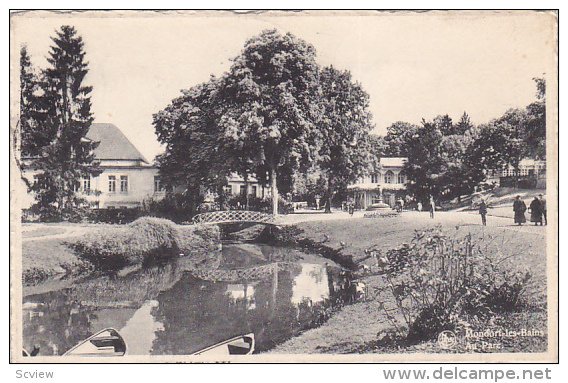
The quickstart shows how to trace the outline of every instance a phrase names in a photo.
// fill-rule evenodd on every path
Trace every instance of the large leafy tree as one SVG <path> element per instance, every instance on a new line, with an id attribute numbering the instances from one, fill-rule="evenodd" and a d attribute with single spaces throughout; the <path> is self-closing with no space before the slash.
<path id="1" fill-rule="evenodd" d="M 407 143 L 408 159 L 404 166 L 404 171 L 408 178 L 407 187 L 408 191 L 412 194 L 419 200 L 426 202 L 431 194 L 436 198 L 440 196 L 444 188 L 442 184 L 443 175 L 446 165 L 442 156 L 443 150 L 443 135 L 438 125 L 434 122 L 427 122 L 423 120 L 423 126 L 416 131 L 409 139 Z"/>
<path id="2" fill-rule="evenodd" d="M 223 83 L 222 90 L 225 109 L 219 121 L 219 125 L 225 132 L 225 138 L 232 141 L 236 147 L 245 148 L 252 162 L 268 172 L 271 185 L 273 213 L 277 215 L 279 189 L 291 189 L 294 171 L 308 166 L 315 153 L 315 145 L 311 140 L 315 137 L 313 133 L 319 116 L 319 102 L 318 86 L 319 72 L 315 57 L 315 49 L 311 45 L 289 33 L 283 35 L 274 30 L 267 30 L 247 41 L 241 54 L 235 58 L 232 66 Z M 261 170 L 259 177 L 265 175 Z"/>
<path id="3" fill-rule="evenodd" d="M 366 173 L 368 169 L 373 163 L 369 147 L 369 133 L 372 128 L 371 115 L 369 111 L 369 96 L 362 88 L 360 84 L 353 81 L 349 71 L 341 71 L 331 67 L 326 67 L 321 71 L 320 80 L 322 91 L 323 117 L 318 127 L 317 133 L 320 144 L 317 163 L 326 182 L 325 205 L 326 212 L 331 212 L 332 199 L 335 193 L 346 188 L 348 184 L 353 182 Z"/>
<path id="4" fill-rule="evenodd" d="M 163 110 L 153 115 L 153 121 L 158 140 L 166 146 L 165 154 L 158 156 L 157 160 L 163 180 L 169 186 L 183 189 L 191 204 L 196 204 L 203 188 L 216 191 L 221 191 L 231 170 L 229 153 L 223 151 L 224 132 L 217 123 L 220 114 L 218 98 L 219 79 L 213 77 L 207 82 L 182 91 L 182 96 L 175 99 Z"/>
<path id="5" fill-rule="evenodd" d="M 391 157 L 404 157 L 408 156 L 408 144 L 417 132 L 419 128 L 418 126 L 405 122 L 399 121 L 390 125 L 387 129 L 387 133 L 384 139 L 384 143 L 386 146 L 383 155 Z"/>
<path id="6" fill-rule="evenodd" d="M 546 86 L 544 78 L 534 78 L 537 89 L 536 97 L 538 97 L 536 101 L 528 105 L 526 109 L 527 113 L 527 120 L 526 125 L 525 140 L 527 144 L 527 155 L 534 158 L 541 159 L 546 159 Z"/>
<path id="7" fill-rule="evenodd" d="M 39 158 L 33 162 L 32 167 L 38 171 L 37 180 L 31 188 L 35 192 L 36 202 L 33 208 L 44 217 L 67 218 L 84 201 L 74 193 L 81 178 L 99 174 L 100 170 L 95 161 L 93 150 L 98 144 L 85 138 L 93 119 L 91 108 L 90 94 L 93 88 L 82 84 L 88 72 L 88 65 L 85 59 L 84 43 L 73 26 L 63 26 L 56 33 L 48 57 L 49 66 L 44 70 L 41 86 L 42 92 L 40 100 L 43 116 L 38 126 L 42 129 L 41 136 L 50 140 L 38 150 Z"/>

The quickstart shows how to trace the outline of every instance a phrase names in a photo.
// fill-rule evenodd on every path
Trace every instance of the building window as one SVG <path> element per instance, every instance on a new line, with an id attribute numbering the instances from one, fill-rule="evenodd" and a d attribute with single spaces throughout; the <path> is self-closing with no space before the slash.
<path id="1" fill-rule="evenodd" d="M 231 185 L 227 185 L 223 187 L 223 192 L 227 195 L 231 195 L 232 193 L 232 187 Z"/>
<path id="2" fill-rule="evenodd" d="M 110 176 L 109 174 L 108 179 L 108 191 L 111 193 L 115 193 L 116 191 L 116 177 L 114 176 Z"/>
<path id="3" fill-rule="evenodd" d="M 161 182 L 161 177 L 159 176 L 154 176 L 154 192 L 162 192 L 164 191 L 164 187 Z"/>
<path id="4" fill-rule="evenodd" d="M 258 186 L 254 185 L 252 186 L 251 187 L 251 195 L 255 197 L 257 196 L 257 187 Z"/>
<path id="5" fill-rule="evenodd" d="M 90 178 L 87 178 L 83 179 L 83 192 L 88 193 L 90 192 L 91 188 L 91 182 Z"/>
<path id="6" fill-rule="evenodd" d="M 398 182 L 396 183 L 401 184 L 405 184 L 406 182 L 406 178 L 404 174 L 405 173 L 400 172 L 397 176 L 397 180 Z"/>
<path id="7" fill-rule="evenodd" d="M 243 196 L 246 195 L 246 185 L 240 185 L 239 193 Z"/>
<path id="8" fill-rule="evenodd" d="M 127 193 L 128 191 L 128 176 L 124 176 L 124 175 L 120 177 L 120 191 L 123 193 Z"/>
<path id="9" fill-rule="evenodd" d="M 371 177 L 371 183 L 379 183 L 379 175 L 377 174 L 372 174 Z"/>
<path id="10" fill-rule="evenodd" d="M 385 182 L 386 184 L 390 184 L 393 183 L 394 177 L 394 173 L 390 170 L 386 172 L 384 178 L 385 178 Z"/>

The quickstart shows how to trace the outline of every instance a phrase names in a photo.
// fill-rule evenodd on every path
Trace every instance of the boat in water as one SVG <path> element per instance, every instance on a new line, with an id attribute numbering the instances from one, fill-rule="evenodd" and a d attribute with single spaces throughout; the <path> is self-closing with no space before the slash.
<path id="1" fill-rule="evenodd" d="M 113 357 L 126 355 L 127 347 L 124 340 L 117 330 L 112 328 L 108 328 L 100 331 L 81 342 L 63 354 L 63 356 L 75 356 L 98 357 Z"/>
<path id="2" fill-rule="evenodd" d="M 255 342 L 254 333 L 249 333 L 249 334 L 238 336 L 206 348 L 195 353 L 192 355 L 209 355 L 213 356 L 234 355 L 249 355 L 253 353 L 255 346 Z"/>

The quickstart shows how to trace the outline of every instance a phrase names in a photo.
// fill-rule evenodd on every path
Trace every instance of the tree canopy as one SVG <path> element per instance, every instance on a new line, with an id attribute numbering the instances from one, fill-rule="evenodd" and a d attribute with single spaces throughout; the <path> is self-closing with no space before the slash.
<path id="1" fill-rule="evenodd" d="M 371 116 L 368 110 L 369 96 L 352 80 L 349 71 L 340 71 L 332 67 L 320 69 L 313 46 L 289 33 L 281 34 L 275 30 L 266 30 L 246 42 L 242 51 L 234 60 L 230 70 L 220 77 L 186 91 L 163 110 L 154 115 L 154 124 L 159 140 L 166 145 L 166 153 L 159 157 L 161 171 L 170 182 L 204 186 L 209 189 L 217 189 L 232 171 L 246 177 L 253 172 L 259 180 L 271 183 L 273 212 L 277 212 L 279 191 L 291 192 L 298 181 L 298 173 L 307 173 L 309 169 L 324 177 L 330 198 L 338 188 L 343 188 L 361 174 L 369 163 L 368 134 L 372 127 Z"/>

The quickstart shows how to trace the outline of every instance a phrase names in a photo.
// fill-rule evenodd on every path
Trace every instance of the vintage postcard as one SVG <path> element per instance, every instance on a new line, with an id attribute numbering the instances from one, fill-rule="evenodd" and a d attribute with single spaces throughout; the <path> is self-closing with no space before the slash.
<path id="1" fill-rule="evenodd" d="M 501 10 L 457 11 L 27 11 L 10 11 L 10 163 L 11 361 L 21 363 L 228 362 L 557 362 L 558 351 L 558 15 L 556 11 Z"/>

